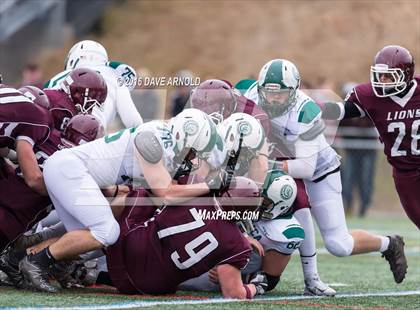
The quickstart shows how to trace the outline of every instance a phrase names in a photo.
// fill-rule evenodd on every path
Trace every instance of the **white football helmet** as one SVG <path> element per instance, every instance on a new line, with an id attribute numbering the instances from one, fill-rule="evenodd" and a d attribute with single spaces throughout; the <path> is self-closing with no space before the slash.
<path id="1" fill-rule="evenodd" d="M 273 170 L 268 172 L 267 177 L 265 183 L 263 187 L 263 191 L 262 195 L 263 197 L 262 214 L 261 218 L 264 220 L 270 220 L 286 214 L 291 208 L 296 198 L 297 194 L 297 186 L 293 178 L 280 170 Z"/>
<path id="2" fill-rule="evenodd" d="M 263 145 L 265 140 L 265 135 L 263 127 L 258 120 L 249 114 L 241 113 L 234 113 L 226 119 L 220 124 L 218 126 L 219 136 L 221 137 L 224 144 L 224 148 L 227 150 L 228 154 L 232 154 L 232 152 L 237 152 L 241 147 L 241 151 L 246 148 L 255 157 Z"/>
<path id="3" fill-rule="evenodd" d="M 297 91 L 300 86 L 300 75 L 296 66 L 290 61 L 283 59 L 274 59 L 265 64 L 260 71 L 258 81 L 258 85 L 259 105 L 272 117 L 276 117 L 287 113 L 296 103 L 296 97 Z"/>
<path id="4" fill-rule="evenodd" d="M 207 114 L 197 109 L 189 108 L 190 109 L 185 109 L 179 114 L 170 120 L 171 131 L 176 143 L 176 152 L 182 152 L 187 149 L 191 149 L 192 150 L 203 158 L 213 149 L 216 144 L 218 137 L 217 130 L 215 125 Z"/>
<path id="5" fill-rule="evenodd" d="M 70 50 L 66 59 L 65 66 L 65 70 L 73 69 L 87 65 L 90 66 L 105 65 L 108 61 L 108 55 L 106 49 L 99 43 L 95 41 L 89 40 L 84 40 L 75 44 Z"/>

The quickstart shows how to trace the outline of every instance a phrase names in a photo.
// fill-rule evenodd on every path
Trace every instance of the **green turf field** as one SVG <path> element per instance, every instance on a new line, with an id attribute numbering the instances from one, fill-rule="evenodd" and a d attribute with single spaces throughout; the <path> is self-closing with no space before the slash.
<path id="1" fill-rule="evenodd" d="M 91 289 L 71 290 L 55 295 L 50 295 L 25 291 L 20 291 L 0 286 L 0 309 L 17 307 L 38 308 L 42 307 L 100 309 L 131 309 L 143 307 L 150 307 L 180 309 L 268 309 L 281 307 L 285 309 L 318 309 L 322 308 L 335 309 L 420 309 L 420 234 L 408 220 L 388 217 L 371 217 L 364 220 L 350 218 L 348 222 L 350 228 L 361 228 L 380 233 L 398 232 L 405 237 L 409 268 L 407 276 L 403 283 L 398 285 L 394 283 L 388 264 L 377 254 L 356 256 L 347 258 L 337 258 L 327 254 L 319 239 L 319 270 L 323 280 L 333 286 L 339 294 L 336 298 L 309 298 L 301 296 L 303 289 L 302 274 L 298 255 L 293 256 L 290 264 L 287 268 L 276 290 L 259 299 L 247 302 L 230 301 L 222 300 L 220 295 L 197 293 L 181 292 L 175 296 L 154 297 L 140 296 L 127 296 L 117 295 L 115 291 L 108 289 Z"/>

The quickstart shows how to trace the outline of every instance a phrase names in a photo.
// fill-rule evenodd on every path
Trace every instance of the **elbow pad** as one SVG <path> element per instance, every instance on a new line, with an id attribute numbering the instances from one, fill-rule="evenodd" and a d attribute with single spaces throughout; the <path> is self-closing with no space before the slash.
<path id="1" fill-rule="evenodd" d="M 152 164 L 156 164 L 161 160 L 163 156 L 163 152 L 162 147 L 156 137 L 152 132 L 148 131 L 140 131 L 137 135 L 134 140 L 135 147 L 143 158 L 148 162 Z"/>
<path id="2" fill-rule="evenodd" d="M 326 126 L 323 120 L 322 119 L 318 119 L 320 120 L 315 121 L 313 126 L 309 130 L 299 136 L 304 141 L 310 141 L 315 139 L 318 135 L 322 134 L 326 127 Z"/>

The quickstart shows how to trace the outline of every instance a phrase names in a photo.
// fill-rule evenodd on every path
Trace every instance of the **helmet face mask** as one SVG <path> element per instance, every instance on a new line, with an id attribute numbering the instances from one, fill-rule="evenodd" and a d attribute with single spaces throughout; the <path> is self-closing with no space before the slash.
<path id="1" fill-rule="evenodd" d="M 296 101 L 296 89 L 281 89 L 278 84 L 276 88 L 279 90 L 274 90 L 273 87 L 270 89 L 267 84 L 265 87 L 259 87 L 258 90 L 259 96 L 261 103 L 262 108 L 272 117 L 280 116 L 286 113 L 295 105 Z"/>
<path id="2" fill-rule="evenodd" d="M 84 94 L 76 94 L 80 99 L 80 101 L 78 101 L 83 103 L 81 104 L 79 103 L 75 104 L 76 107 L 80 113 L 85 114 L 90 114 L 95 106 L 102 110 L 103 108 L 103 104 L 98 101 L 97 99 L 93 98 L 89 95 L 89 88 L 86 88 Z"/>
<path id="3" fill-rule="evenodd" d="M 406 89 L 407 85 L 405 81 L 405 75 L 402 69 L 398 68 L 390 68 L 386 65 L 379 64 L 371 67 L 371 81 L 372 87 L 374 92 L 377 97 L 386 97 L 396 95 L 402 92 Z"/>
<path id="4" fill-rule="evenodd" d="M 400 94 L 404 94 L 414 77 L 414 69 L 415 67 L 414 60 L 409 51 L 403 47 L 396 45 L 390 45 L 384 47 L 376 54 L 373 67 L 371 65 L 370 78 L 372 88 L 376 96 L 381 98 Z"/>

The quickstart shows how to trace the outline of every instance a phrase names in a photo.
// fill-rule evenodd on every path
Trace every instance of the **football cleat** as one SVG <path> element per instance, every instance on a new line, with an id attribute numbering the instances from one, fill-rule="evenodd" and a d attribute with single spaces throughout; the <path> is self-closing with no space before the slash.
<path id="1" fill-rule="evenodd" d="M 79 284 L 85 287 L 87 287 L 95 284 L 99 274 L 99 269 L 98 271 L 96 260 L 92 260 L 84 263 L 78 263 L 72 275 Z"/>
<path id="2" fill-rule="evenodd" d="M 28 284 L 29 288 L 31 288 L 38 291 L 50 293 L 55 293 L 59 290 L 53 286 L 49 283 L 48 276 L 48 270 L 45 270 L 35 262 L 30 260 L 27 255 L 19 264 L 19 268 Z"/>
<path id="3" fill-rule="evenodd" d="M 389 247 L 386 251 L 382 252 L 382 256 L 388 261 L 396 283 L 400 283 L 404 280 L 406 272 L 408 267 L 407 262 L 404 252 L 404 246 L 405 244 L 402 237 L 398 235 L 391 235 L 393 236 L 388 236 L 390 239 Z"/>
<path id="4" fill-rule="evenodd" d="M 2 271 L 0 271 L 0 286 L 14 286 L 12 282 L 10 280 L 8 276 Z"/>
<path id="5" fill-rule="evenodd" d="M 4 251 L 0 257 L 0 270 L 6 274 L 10 283 L 17 288 L 24 288 L 24 278 L 20 271 L 19 272 L 19 267 L 14 265 L 10 262 L 9 251 Z"/>
<path id="6" fill-rule="evenodd" d="M 304 295 L 311 296 L 327 296 L 332 297 L 336 295 L 336 291 L 320 280 L 319 276 L 315 275 L 313 278 L 305 279 L 305 284 Z"/>
<path id="7" fill-rule="evenodd" d="M 60 285 L 63 289 L 76 288 L 81 288 L 84 286 L 77 283 L 77 280 L 72 277 L 72 273 L 73 273 L 76 267 L 76 263 L 73 262 L 61 261 L 52 265 L 49 269 L 49 273 L 53 278 L 57 280 Z"/>

